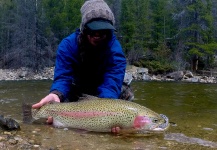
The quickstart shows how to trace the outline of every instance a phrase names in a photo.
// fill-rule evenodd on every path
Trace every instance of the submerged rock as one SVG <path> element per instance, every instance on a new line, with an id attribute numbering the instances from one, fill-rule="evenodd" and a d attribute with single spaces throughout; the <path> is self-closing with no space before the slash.
<path id="1" fill-rule="evenodd" d="M 14 119 L 10 118 L 4 118 L 4 116 L 2 115 L 0 115 L 0 128 L 7 130 L 19 130 L 20 128 L 20 124 L 19 126 L 18 121 L 17 123 Z"/>

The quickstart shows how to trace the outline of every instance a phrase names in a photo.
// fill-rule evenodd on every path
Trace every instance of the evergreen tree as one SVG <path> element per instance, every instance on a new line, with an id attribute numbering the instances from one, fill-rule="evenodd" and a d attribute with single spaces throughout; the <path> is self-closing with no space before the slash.
<path id="1" fill-rule="evenodd" d="M 150 44 L 153 40 L 151 36 L 153 20 L 150 17 L 150 4 L 149 0 L 143 1 L 145 0 L 136 0 L 135 2 L 136 6 L 135 19 L 136 28 L 135 33 L 135 37 L 137 42 L 135 42 L 136 44 L 136 49 L 141 49 L 142 52 L 146 51 L 149 47 L 150 49 Z"/>
<path id="2" fill-rule="evenodd" d="M 169 39 L 173 36 L 175 28 L 174 21 L 173 23 L 172 17 L 174 9 L 171 0 L 151 0 L 150 3 L 151 10 L 152 12 L 150 18 L 154 19 L 153 20 L 152 27 L 152 37 L 154 40 L 155 45 L 152 46 L 157 47 L 162 44 L 166 45 L 167 39 Z"/>
<path id="3" fill-rule="evenodd" d="M 216 52 L 217 29 L 215 27 L 217 23 L 216 7 L 217 3 L 215 0 L 193 0 L 189 1 L 183 0 L 105 0 L 108 4 L 114 13 L 116 20 L 115 26 L 118 31 L 116 34 L 122 45 L 128 59 L 129 63 L 141 65 L 152 68 L 158 68 L 158 70 L 168 70 L 168 64 L 172 64 L 177 69 L 185 69 L 187 62 L 191 63 L 191 69 L 196 70 L 199 63 L 204 65 L 200 67 L 207 68 L 213 66 L 213 56 Z M 44 67 L 54 65 L 57 46 L 62 39 L 70 34 L 80 26 L 81 18 L 80 9 L 85 0 L 27 0 L 29 1 L 15 0 L 11 1 L 5 0 L 0 0 L 0 67 L 9 68 L 30 67 L 36 71 Z M 173 57 L 173 62 L 170 61 Z"/>
<path id="4" fill-rule="evenodd" d="M 6 54 L 10 51 L 11 45 L 11 41 L 10 36 L 11 38 L 12 31 L 9 26 L 12 22 L 13 24 L 13 19 L 11 18 L 12 14 L 11 10 L 12 10 L 14 6 L 12 2 L 10 1 L 5 0 L 1 0 L 0 3 L 1 4 L 0 7 L 0 67 L 5 68 L 7 65 L 8 59 L 10 59 L 10 56 Z"/>
<path id="5" fill-rule="evenodd" d="M 135 33 L 136 26 L 135 25 L 135 15 L 134 17 L 135 7 L 136 7 L 134 1 L 135 0 L 122 0 L 121 17 L 121 32 L 123 36 L 123 47 L 126 53 L 127 53 L 132 50 L 133 50 Z"/>
<path id="6" fill-rule="evenodd" d="M 151 25 L 151 21 L 149 17 L 149 1 L 137 0 L 122 0 L 121 11 L 121 18 L 120 23 L 121 21 L 120 28 L 121 34 L 123 38 L 122 37 L 122 42 L 123 48 L 125 51 L 128 57 L 129 62 L 131 63 L 138 60 L 140 58 L 144 55 L 144 53 L 147 49 L 148 45 L 151 40 L 150 32 L 151 28 L 150 23 Z"/>
<path id="7" fill-rule="evenodd" d="M 80 9 L 85 0 L 44 0 L 44 4 L 46 11 L 48 20 L 49 20 L 52 31 L 53 31 L 60 41 L 61 40 L 65 37 L 67 36 L 74 31 L 75 31 L 75 29 L 80 27 L 81 18 Z"/>
<path id="8" fill-rule="evenodd" d="M 185 55 L 190 59 L 191 65 L 191 70 L 196 71 L 198 67 L 198 63 L 199 61 L 203 63 L 205 65 L 211 65 L 209 64 L 213 61 L 209 61 L 213 54 L 215 49 L 214 48 L 210 49 L 211 48 L 210 44 L 215 46 L 215 44 L 212 31 L 213 31 L 213 18 L 211 8 L 212 10 L 211 4 L 212 4 L 210 0 L 199 0 L 185 1 L 181 0 L 177 3 L 180 7 L 180 4 L 182 4 L 182 9 L 177 15 L 180 23 L 179 28 L 178 39 L 184 41 L 181 43 L 185 44 L 185 47 L 183 47 L 185 51 Z"/>

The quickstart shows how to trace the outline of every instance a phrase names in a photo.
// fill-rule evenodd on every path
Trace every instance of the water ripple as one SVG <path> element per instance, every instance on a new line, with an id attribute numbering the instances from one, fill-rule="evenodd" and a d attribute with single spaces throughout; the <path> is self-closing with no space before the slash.
<path id="1" fill-rule="evenodd" d="M 17 100 L 19 99 L 0 99 L 0 103 L 2 104 L 6 104 Z"/>

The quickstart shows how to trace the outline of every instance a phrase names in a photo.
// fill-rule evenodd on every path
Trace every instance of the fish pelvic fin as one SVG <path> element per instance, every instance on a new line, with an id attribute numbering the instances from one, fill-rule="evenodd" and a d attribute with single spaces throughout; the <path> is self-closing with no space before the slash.
<path id="1" fill-rule="evenodd" d="M 32 105 L 31 104 L 23 103 L 22 106 L 23 120 L 23 122 L 29 124 L 33 122 L 34 120 L 32 116 Z"/>

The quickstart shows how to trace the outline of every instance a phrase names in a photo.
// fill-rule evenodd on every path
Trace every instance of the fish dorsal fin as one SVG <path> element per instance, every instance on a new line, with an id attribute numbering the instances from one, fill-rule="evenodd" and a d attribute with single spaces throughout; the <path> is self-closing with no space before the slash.
<path id="1" fill-rule="evenodd" d="M 48 104 L 55 104 L 60 102 L 57 102 L 53 100 L 47 103 Z"/>
<path id="2" fill-rule="evenodd" d="M 79 101 L 89 100 L 93 100 L 100 99 L 98 97 L 86 94 L 82 94 L 81 98 L 80 96 L 78 100 Z"/>

